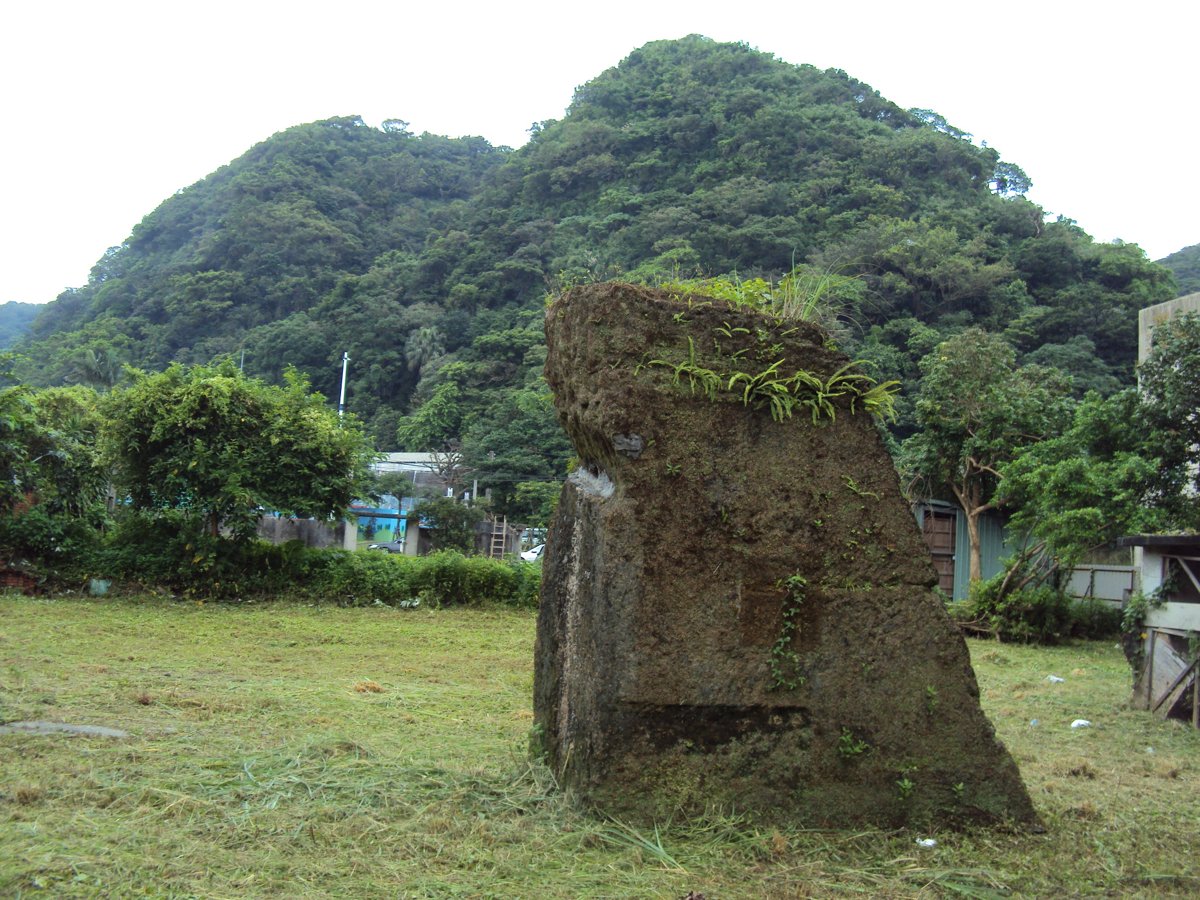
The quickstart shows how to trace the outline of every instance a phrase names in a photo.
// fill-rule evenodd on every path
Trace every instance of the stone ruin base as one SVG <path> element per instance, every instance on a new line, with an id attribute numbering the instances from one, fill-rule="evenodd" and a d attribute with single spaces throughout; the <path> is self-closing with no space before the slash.
<path id="1" fill-rule="evenodd" d="M 547 544 L 536 654 L 535 711 L 538 748 L 564 787 L 611 813 L 643 822 L 719 809 L 769 821 L 817 826 L 1002 823 L 1037 826 L 1037 819 L 1016 767 L 983 715 L 966 647 L 935 594 L 933 566 L 871 417 L 846 406 L 816 420 L 806 411 L 778 421 L 724 387 L 710 394 L 692 389 L 686 370 L 753 374 L 782 358 L 781 373 L 802 369 L 827 377 L 847 362 L 813 325 L 775 321 L 700 298 L 682 299 L 627 285 L 603 284 L 572 290 L 547 310 L 548 376 L 562 421 L 583 462 L 564 489 Z"/>

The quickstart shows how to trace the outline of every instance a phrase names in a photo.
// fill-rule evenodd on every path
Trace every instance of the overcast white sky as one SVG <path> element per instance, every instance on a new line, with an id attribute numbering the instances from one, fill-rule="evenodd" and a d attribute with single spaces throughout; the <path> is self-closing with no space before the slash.
<path id="1" fill-rule="evenodd" d="M 1196 174 L 1199 3 L 1147 0 L 1137 3 L 1010 0 L 1004 3 L 938 2 L 723 2 L 440 2 L 193 0 L 45 0 L 5 4 L 0 12 L 1 176 L 0 301 L 49 302 L 64 288 L 82 286 L 94 261 L 164 199 L 288 126 L 340 115 L 361 115 L 372 125 L 392 117 L 407 120 L 414 132 L 482 135 L 494 144 L 521 145 L 532 122 L 561 117 L 575 89 L 647 42 L 697 33 L 722 41 L 742 41 L 789 62 L 844 69 L 904 108 L 931 108 L 1024 168 L 1035 184 L 1030 197 L 1051 212 L 1073 218 L 1097 239 L 1137 242 L 1155 259 L 1200 241 L 1200 180 Z"/>

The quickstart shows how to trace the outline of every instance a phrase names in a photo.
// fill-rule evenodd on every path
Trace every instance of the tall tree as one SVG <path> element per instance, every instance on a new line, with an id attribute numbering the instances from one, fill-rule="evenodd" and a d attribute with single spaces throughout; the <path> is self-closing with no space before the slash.
<path id="1" fill-rule="evenodd" d="M 124 362 L 120 355 L 111 348 L 100 346 L 89 346 L 79 350 L 72 359 L 70 372 L 66 377 L 68 383 L 80 384 L 102 391 L 109 390 L 119 382 L 123 374 Z"/>
<path id="2" fill-rule="evenodd" d="M 925 497 L 949 494 L 965 513 L 969 543 L 971 582 L 981 579 L 982 570 L 978 521 L 984 513 L 999 508 L 1003 500 L 997 493 L 1002 467 L 1023 447 L 1061 432 L 1070 412 L 1070 381 L 1062 373 L 1038 366 L 1017 367 L 1015 350 L 998 336 L 973 327 L 939 344 L 920 364 L 924 376 L 915 402 L 915 418 L 920 431 L 902 444 L 899 468 L 910 477 L 910 493 Z"/>
<path id="3" fill-rule="evenodd" d="M 31 448 L 37 500 L 48 512 L 78 519 L 100 517 L 104 511 L 104 499 L 109 486 L 110 473 L 100 457 L 98 439 L 103 420 L 99 408 L 103 398 L 90 387 L 77 386 L 50 388 L 35 392 L 31 399 L 37 427 Z"/>
<path id="4" fill-rule="evenodd" d="M 37 424 L 29 388 L 21 385 L 10 385 L 0 388 L 0 512 L 9 513 L 25 492 L 32 489 L 34 480 L 31 447 L 37 437 Z"/>
<path id="5" fill-rule="evenodd" d="M 461 490 L 470 474 L 463 456 L 461 435 L 466 424 L 466 415 L 461 390 L 455 381 L 447 381 L 440 385 L 429 399 L 414 413 L 401 419 L 396 436 L 403 451 L 431 453 L 434 461 L 434 471 L 456 494 Z"/>
<path id="6" fill-rule="evenodd" d="M 433 326 L 426 326 L 414 330 L 409 336 L 405 344 L 405 357 L 408 367 L 411 371 L 418 372 L 430 361 L 444 353 L 444 344 L 442 335 L 439 329 Z"/>
<path id="7" fill-rule="evenodd" d="M 518 519 L 527 507 L 516 499 L 517 488 L 531 482 L 549 483 L 559 487 L 566 474 L 567 462 L 574 452 L 557 420 L 549 391 L 543 383 L 539 389 L 525 389 L 513 392 L 475 419 L 464 433 L 463 448 L 466 461 L 478 473 L 481 483 L 493 492 L 493 504 L 498 511 Z"/>

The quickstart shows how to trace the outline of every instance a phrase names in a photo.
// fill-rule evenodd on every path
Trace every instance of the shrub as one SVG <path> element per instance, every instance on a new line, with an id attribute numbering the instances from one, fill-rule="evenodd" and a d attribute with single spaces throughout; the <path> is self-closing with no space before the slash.
<path id="1" fill-rule="evenodd" d="M 481 603 L 491 603 L 536 608 L 540 587 L 540 567 L 535 564 L 494 560 L 483 557 L 467 557 L 455 551 L 443 551 L 423 557 L 409 557 L 378 553 L 350 553 L 340 551 L 309 551 L 324 554 L 327 560 L 320 566 L 309 565 L 310 577 L 305 590 L 312 596 L 344 605 L 399 604 L 418 599 L 425 605 L 432 607 Z"/>
<path id="2" fill-rule="evenodd" d="M 1072 637 L 1089 638 L 1110 638 L 1119 635 L 1122 630 L 1122 611 L 1102 601 L 1090 598 L 1071 601 L 1070 612 L 1070 629 Z"/>
<path id="3" fill-rule="evenodd" d="M 303 590 L 313 597 L 346 606 L 371 605 L 378 602 L 393 606 L 411 600 L 417 593 L 408 559 L 377 552 L 349 552 L 342 550 L 308 551 L 313 558 Z"/>
<path id="4" fill-rule="evenodd" d="M 972 585 L 968 602 L 971 617 L 977 622 L 986 623 L 987 629 L 1002 640 L 1027 643 L 1055 643 L 1070 634 L 1070 600 L 1065 593 L 1049 585 L 1032 586 L 1002 594 L 1003 573 Z"/>
<path id="5" fill-rule="evenodd" d="M 497 603 L 509 605 L 536 606 L 537 592 L 540 587 L 540 567 L 532 564 L 492 560 L 484 557 L 465 557 L 454 551 L 445 551 L 412 560 L 414 567 L 414 582 L 421 596 L 434 605 L 455 605 L 469 603 Z"/>
<path id="6" fill-rule="evenodd" d="M 526 608 L 535 608 L 539 607 L 542 575 L 542 565 L 538 562 L 516 561 L 508 564 L 515 569 L 518 579 L 518 583 L 511 602 L 515 606 Z"/>
<path id="7" fill-rule="evenodd" d="M 45 506 L 36 505 L 23 512 L 0 517 L 0 554 L 9 558 L 23 558 L 57 570 L 66 571 L 86 570 L 92 566 L 100 538 L 100 533 L 97 523 L 74 516 L 49 511 Z"/>
<path id="8" fill-rule="evenodd" d="M 1067 638 L 1105 638 L 1121 633 L 1121 613 L 1104 602 L 1093 599 L 1074 599 L 1048 582 L 1001 595 L 1002 574 L 974 585 L 968 599 L 950 604 L 947 608 L 951 616 L 964 630 L 989 633 L 1004 641 L 1051 644 Z"/>
<path id="9" fill-rule="evenodd" d="M 277 546 L 255 540 L 235 540 L 209 534 L 201 518 L 180 510 L 148 511 L 126 509 L 118 511 L 115 525 L 92 558 L 90 571 L 164 587 L 189 595 L 226 599 L 283 593 L 310 580 L 310 571 L 320 558 L 296 541 Z"/>

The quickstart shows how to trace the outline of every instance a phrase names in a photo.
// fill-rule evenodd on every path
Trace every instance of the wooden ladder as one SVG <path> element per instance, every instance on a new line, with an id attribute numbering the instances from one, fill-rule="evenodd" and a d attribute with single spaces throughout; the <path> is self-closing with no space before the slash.
<path id="1" fill-rule="evenodd" d="M 493 518 L 493 528 L 489 553 L 489 558 L 503 558 L 506 548 L 507 543 L 506 539 L 507 533 L 507 520 L 505 515 L 499 522 Z"/>

